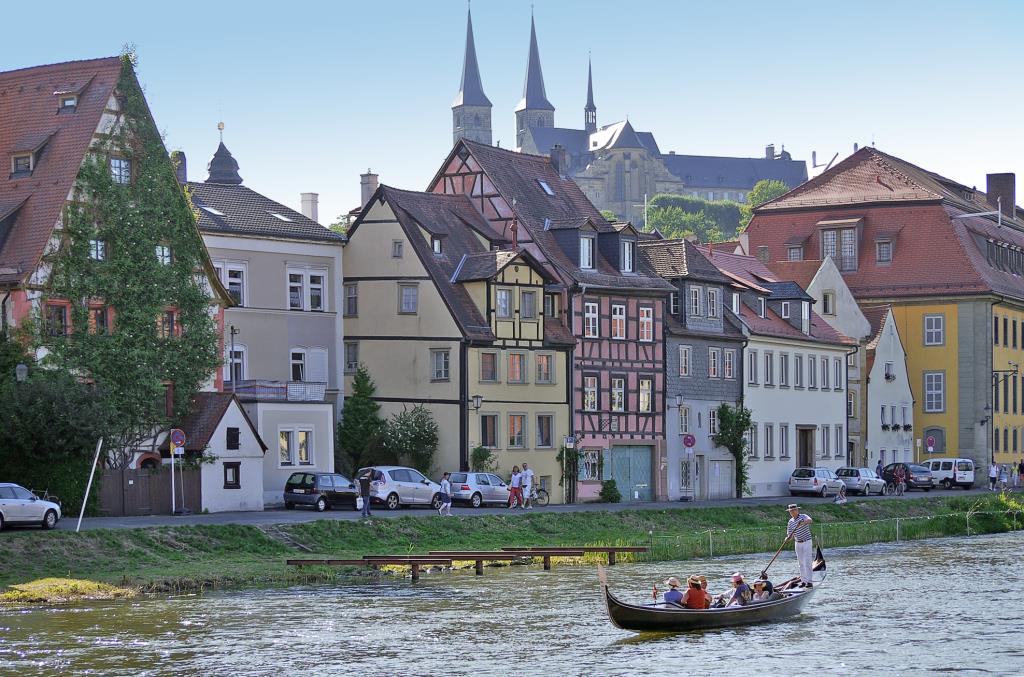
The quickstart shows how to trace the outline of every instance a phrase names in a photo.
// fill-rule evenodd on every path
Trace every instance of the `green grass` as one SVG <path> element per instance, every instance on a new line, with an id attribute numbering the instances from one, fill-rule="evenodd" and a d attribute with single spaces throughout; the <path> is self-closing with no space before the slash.
<path id="1" fill-rule="evenodd" d="M 410 554 L 442 549 L 499 549 L 504 546 L 651 545 L 651 553 L 640 558 L 664 560 L 771 551 L 780 544 L 787 515 L 779 505 L 558 513 L 537 511 L 529 514 L 469 516 L 443 519 L 426 516 L 379 519 L 368 522 L 321 520 L 275 527 L 293 540 L 313 550 L 312 554 L 286 544 L 251 526 L 221 525 L 65 532 L 16 531 L 0 533 L 0 588 L 47 577 L 63 577 L 94 580 L 153 591 L 186 590 L 249 584 L 310 582 L 333 578 L 339 572 L 328 568 L 297 569 L 283 564 L 286 557 L 361 557 L 366 554 Z M 1006 499 L 988 495 L 863 502 L 838 506 L 828 503 L 816 504 L 808 510 L 815 520 L 815 537 L 824 548 L 896 540 L 894 517 L 909 518 L 900 520 L 900 540 L 967 533 L 965 517 L 940 517 L 951 513 L 1015 509 Z M 1010 518 L 999 515 L 973 515 L 970 533 L 1004 531 L 1013 527 Z"/>

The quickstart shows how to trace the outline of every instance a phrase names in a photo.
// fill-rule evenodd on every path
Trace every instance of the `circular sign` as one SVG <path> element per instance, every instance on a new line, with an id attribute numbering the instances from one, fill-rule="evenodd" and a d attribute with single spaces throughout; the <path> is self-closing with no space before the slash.
<path id="1" fill-rule="evenodd" d="M 936 441 L 934 436 L 928 436 L 926 440 L 926 443 L 929 448 L 933 448 L 935 445 Z"/>
<path id="2" fill-rule="evenodd" d="M 694 435 L 690 434 L 686 434 L 683 438 L 683 442 L 685 447 L 691 448 L 695 446 L 696 440 Z"/>
<path id="3" fill-rule="evenodd" d="M 170 432 L 170 440 L 173 445 L 177 447 L 184 446 L 186 438 L 184 431 L 177 429 L 172 429 Z"/>

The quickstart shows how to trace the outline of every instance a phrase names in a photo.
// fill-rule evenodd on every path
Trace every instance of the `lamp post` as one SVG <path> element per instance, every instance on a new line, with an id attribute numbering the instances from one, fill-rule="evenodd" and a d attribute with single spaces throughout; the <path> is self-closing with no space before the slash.
<path id="1" fill-rule="evenodd" d="M 29 370 L 28 366 L 24 363 L 18 363 L 15 368 L 15 374 L 16 382 L 21 383 L 25 382 L 28 376 Z"/>

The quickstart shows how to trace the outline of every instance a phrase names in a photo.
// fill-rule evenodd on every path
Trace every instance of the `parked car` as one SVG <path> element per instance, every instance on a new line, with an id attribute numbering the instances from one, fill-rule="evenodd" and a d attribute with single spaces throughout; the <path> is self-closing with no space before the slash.
<path id="1" fill-rule="evenodd" d="M 284 491 L 284 504 L 286 509 L 292 509 L 297 505 L 306 505 L 314 507 L 317 511 L 322 512 L 328 508 L 355 508 L 358 491 L 357 485 L 351 480 L 342 475 L 334 473 L 294 472 L 287 480 Z"/>
<path id="2" fill-rule="evenodd" d="M 968 489 L 973 486 L 975 479 L 975 468 L 974 463 L 971 459 L 963 458 L 941 458 L 928 461 L 922 464 L 929 469 L 935 482 L 946 489 L 951 489 L 956 486 Z"/>
<path id="3" fill-rule="evenodd" d="M 489 503 L 507 505 L 509 498 L 510 492 L 506 482 L 496 475 L 491 473 L 471 472 L 452 472 L 450 478 L 454 501 L 469 503 L 472 507 L 477 508 Z"/>
<path id="4" fill-rule="evenodd" d="M 801 493 L 809 493 L 824 497 L 830 494 L 838 494 L 843 484 L 843 480 L 839 479 L 833 471 L 827 468 L 819 468 L 801 467 L 794 470 L 789 480 L 789 490 L 792 496 Z"/>
<path id="5" fill-rule="evenodd" d="M 373 471 L 370 491 L 371 501 L 375 503 L 382 503 L 388 510 L 394 510 L 402 506 L 424 505 L 437 509 L 441 506 L 439 493 L 440 485 L 428 479 L 416 469 L 398 466 L 375 466 L 361 469 L 356 474 L 357 478 L 365 471 Z"/>
<path id="6" fill-rule="evenodd" d="M 17 484 L 9 483 L 0 483 L 0 531 L 8 525 L 38 525 L 45 529 L 53 529 L 61 517 L 61 507 L 56 503 L 41 499 L 30 491 Z"/>
<path id="7" fill-rule="evenodd" d="M 848 467 L 843 467 L 836 470 L 836 475 L 844 482 L 849 493 L 858 493 L 866 496 L 872 493 L 876 493 L 880 495 L 884 493 L 886 483 L 882 478 L 878 477 L 874 471 L 868 468 Z"/>
<path id="8" fill-rule="evenodd" d="M 904 467 L 906 478 L 906 489 L 921 489 L 927 492 L 931 490 L 934 486 L 934 481 L 931 473 L 929 469 L 922 465 L 901 462 L 899 463 L 891 463 L 883 468 L 882 478 L 888 483 L 893 483 L 893 479 L 896 468 L 900 466 Z"/>

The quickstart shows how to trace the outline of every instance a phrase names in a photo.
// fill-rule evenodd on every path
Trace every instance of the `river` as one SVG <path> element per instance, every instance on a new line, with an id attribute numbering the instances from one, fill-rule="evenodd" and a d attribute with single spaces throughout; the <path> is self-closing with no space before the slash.
<path id="1" fill-rule="evenodd" d="M 487 569 L 483 578 L 464 572 L 425 575 L 418 584 L 394 580 L 142 598 L 0 614 L 0 674 L 205 675 L 657 675 L 792 675 L 864 673 L 915 675 L 950 671 L 991 675 L 1024 675 L 1024 532 L 835 549 L 826 553 L 830 576 L 803 616 L 775 624 L 680 635 L 637 635 L 614 628 L 606 619 L 593 567 L 556 566 L 550 573 L 535 567 Z M 611 587 L 627 601 L 642 601 L 666 576 L 705 572 L 716 592 L 735 568 L 753 575 L 768 561 L 764 555 L 700 561 L 623 564 L 608 569 Z M 771 570 L 778 579 L 796 572 L 795 560 L 788 550 Z"/>

